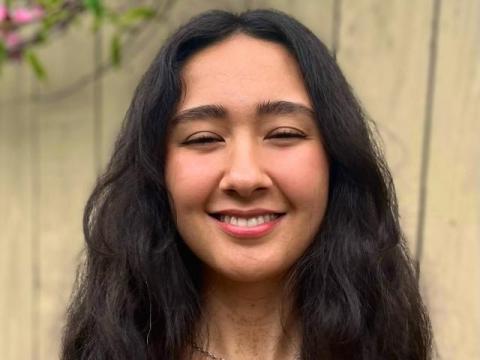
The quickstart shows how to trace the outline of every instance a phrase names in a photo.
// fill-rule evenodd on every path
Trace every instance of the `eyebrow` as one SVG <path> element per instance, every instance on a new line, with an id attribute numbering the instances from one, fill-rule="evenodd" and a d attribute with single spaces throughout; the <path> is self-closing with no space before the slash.
<path id="1" fill-rule="evenodd" d="M 298 103 L 283 100 L 281 101 L 267 101 L 257 104 L 256 111 L 257 116 L 278 115 L 293 115 L 297 114 L 306 115 L 313 118 L 315 117 L 315 112 L 308 106 Z M 191 108 L 182 111 L 173 117 L 172 121 L 173 125 L 193 120 L 210 119 L 223 119 L 228 116 L 228 112 L 226 108 L 221 105 L 215 104 L 210 104 Z"/>
<path id="2" fill-rule="evenodd" d="M 305 105 L 298 103 L 287 101 L 267 101 L 257 105 L 256 109 L 257 115 L 279 115 L 300 114 L 315 117 L 315 112 L 309 107 Z"/>

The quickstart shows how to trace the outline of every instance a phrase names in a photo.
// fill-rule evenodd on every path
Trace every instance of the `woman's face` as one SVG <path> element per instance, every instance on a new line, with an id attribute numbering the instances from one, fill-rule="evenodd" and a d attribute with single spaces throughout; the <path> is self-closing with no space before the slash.
<path id="1" fill-rule="evenodd" d="M 186 63 L 182 73 L 185 89 L 169 134 L 166 164 L 166 183 L 171 194 L 177 218 L 178 231 L 188 246 L 210 271 L 236 281 L 257 281 L 283 276 L 310 244 L 322 221 L 327 206 L 329 167 L 321 136 L 314 122 L 312 106 L 296 61 L 281 45 L 242 35 L 235 35 L 192 56 Z M 277 219 L 271 214 L 283 214 Z"/>

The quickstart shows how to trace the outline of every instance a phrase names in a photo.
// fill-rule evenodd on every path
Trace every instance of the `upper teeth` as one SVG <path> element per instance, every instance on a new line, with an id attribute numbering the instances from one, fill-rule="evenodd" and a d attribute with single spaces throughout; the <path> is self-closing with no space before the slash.
<path id="1" fill-rule="evenodd" d="M 266 214 L 268 215 L 256 216 L 257 217 L 243 218 L 234 216 L 222 215 L 220 217 L 220 221 L 231 224 L 236 226 L 245 227 L 252 227 L 274 220 L 280 216 L 277 214 Z"/>

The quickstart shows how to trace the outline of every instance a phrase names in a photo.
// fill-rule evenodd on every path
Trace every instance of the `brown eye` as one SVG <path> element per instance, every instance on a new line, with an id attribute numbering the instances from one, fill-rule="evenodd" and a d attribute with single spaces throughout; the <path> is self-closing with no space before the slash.
<path id="1" fill-rule="evenodd" d="M 192 139 L 184 141 L 182 144 L 184 145 L 188 145 L 197 144 L 201 145 L 222 141 L 222 139 L 221 138 L 203 134 L 198 136 L 197 136 Z"/>
<path id="2" fill-rule="evenodd" d="M 287 129 L 283 129 L 273 133 L 273 134 L 268 137 L 271 138 L 304 138 L 307 136 L 306 135 L 298 131 Z"/>

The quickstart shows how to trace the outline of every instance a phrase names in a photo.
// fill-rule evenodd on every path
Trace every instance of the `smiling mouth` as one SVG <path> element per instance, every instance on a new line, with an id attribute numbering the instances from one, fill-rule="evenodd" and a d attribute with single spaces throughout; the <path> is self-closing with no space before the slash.
<path id="1" fill-rule="evenodd" d="M 263 238 L 279 226 L 282 221 L 285 214 L 276 214 L 275 213 L 245 218 L 225 215 L 223 214 L 209 214 L 221 231 L 234 238 L 251 239 L 256 239 Z"/>
<path id="2" fill-rule="evenodd" d="M 232 216 L 221 214 L 214 214 L 216 213 L 208 215 L 214 218 L 218 221 L 225 224 L 237 227 L 246 228 L 252 228 L 271 223 L 285 215 L 285 213 L 274 213 L 262 215 L 247 217 L 236 216 Z"/>

